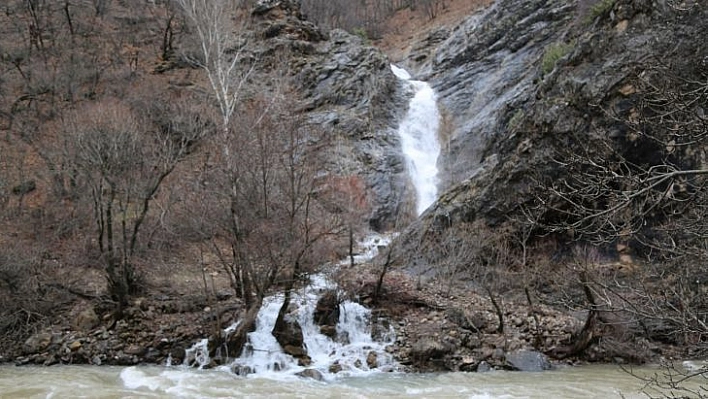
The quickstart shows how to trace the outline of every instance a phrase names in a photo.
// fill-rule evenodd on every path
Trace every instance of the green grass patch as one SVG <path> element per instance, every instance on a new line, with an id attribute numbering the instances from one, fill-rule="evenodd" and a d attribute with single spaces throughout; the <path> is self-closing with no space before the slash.
<path id="1" fill-rule="evenodd" d="M 616 0 L 599 0 L 591 7 L 588 14 L 585 19 L 585 24 L 589 25 L 597 18 L 609 12 L 614 6 Z"/>
<path id="2" fill-rule="evenodd" d="M 542 72 L 545 75 L 551 72 L 555 67 L 557 61 L 569 53 L 574 47 L 576 43 L 556 43 L 547 47 L 543 57 L 541 66 Z"/>

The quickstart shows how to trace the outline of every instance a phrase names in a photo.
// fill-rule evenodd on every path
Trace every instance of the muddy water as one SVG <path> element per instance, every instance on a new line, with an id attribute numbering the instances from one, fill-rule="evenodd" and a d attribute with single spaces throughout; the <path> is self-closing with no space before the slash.
<path id="1" fill-rule="evenodd" d="M 322 382 L 289 376 L 276 379 L 240 377 L 221 370 L 199 370 L 180 367 L 167 367 L 147 366 L 122 368 L 118 367 L 60 366 L 43 368 L 0 366 L 0 398 L 293 398 L 544 398 L 647 398 L 640 391 L 643 386 L 642 382 L 613 366 L 588 366 L 562 369 L 541 373 L 518 373 L 497 371 L 485 373 L 405 374 L 381 373 L 355 377 L 335 378 Z M 641 371 L 648 374 L 654 371 L 646 368 Z"/>

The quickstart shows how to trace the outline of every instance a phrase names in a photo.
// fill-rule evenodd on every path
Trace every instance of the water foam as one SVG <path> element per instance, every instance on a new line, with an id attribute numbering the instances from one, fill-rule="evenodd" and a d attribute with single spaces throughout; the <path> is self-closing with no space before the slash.
<path id="1" fill-rule="evenodd" d="M 440 115 L 437 105 L 437 97 L 431 86 L 426 82 L 411 80 L 411 75 L 403 69 L 391 64 L 392 72 L 400 79 L 409 84 L 414 93 L 409 105 L 409 109 L 405 117 L 400 124 L 398 132 L 401 139 L 402 150 L 405 157 L 411 179 L 416 191 L 416 210 L 418 215 L 422 214 L 437 198 L 437 177 L 438 171 L 437 162 L 440 152 L 440 146 L 438 138 L 438 132 L 440 121 Z"/>
<path id="2" fill-rule="evenodd" d="M 371 310 L 355 302 L 344 300 L 339 305 L 340 314 L 334 339 L 321 333 L 320 328 L 314 321 L 314 312 L 318 301 L 322 294 L 328 291 L 334 291 L 341 295 L 336 284 L 323 274 L 310 275 L 310 284 L 294 293 L 291 300 L 292 314 L 301 326 L 307 353 L 313 363 L 306 367 L 298 365 L 298 360 L 283 352 L 272 332 L 279 311 L 284 299 L 283 293 L 265 298 L 257 317 L 255 331 L 248 334 L 248 340 L 241 356 L 228 366 L 223 368 L 251 377 L 261 377 L 283 380 L 292 380 L 298 372 L 308 369 L 314 369 L 322 373 L 325 379 L 331 379 L 336 377 L 365 375 L 376 372 L 393 370 L 397 367 L 391 355 L 386 351 L 386 347 L 396 339 L 392 326 L 377 326 L 378 339 L 372 338 L 372 330 L 376 323 L 372 316 Z M 389 244 L 394 236 L 373 234 L 358 244 L 358 252 L 355 256 L 355 263 L 361 263 L 369 260 L 376 256 L 381 248 Z M 202 339 L 186 351 L 184 365 L 202 368 L 210 363 L 207 339 Z M 350 263 L 347 259 L 332 267 L 344 267 Z M 233 332 L 238 324 L 225 328 L 225 333 Z M 330 373 L 331 366 L 339 370 L 335 373 Z M 370 360 L 375 357 L 375 364 Z"/>

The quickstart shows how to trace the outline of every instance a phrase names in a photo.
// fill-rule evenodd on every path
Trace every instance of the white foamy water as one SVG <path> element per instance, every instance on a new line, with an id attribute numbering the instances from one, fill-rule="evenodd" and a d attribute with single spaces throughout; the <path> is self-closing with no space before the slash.
<path id="1" fill-rule="evenodd" d="M 310 275 L 310 284 L 294 293 L 291 299 L 292 316 L 296 318 L 302 329 L 305 346 L 313 363 L 305 367 L 299 365 L 297 360 L 284 352 L 272 333 L 278 313 L 283 303 L 284 295 L 280 294 L 265 298 L 256 320 L 256 330 L 248 335 L 248 341 L 241 356 L 225 369 L 238 371 L 251 377 L 264 377 L 274 379 L 293 379 L 296 373 L 308 369 L 316 369 L 327 379 L 340 378 L 346 376 L 357 376 L 394 370 L 396 365 L 391 355 L 386 352 L 385 347 L 394 341 L 395 337 L 392 327 L 379 328 L 379 340 L 372 339 L 372 329 L 375 324 L 370 310 L 360 304 L 344 299 L 339 306 L 339 318 L 334 339 L 320 332 L 320 326 L 314 322 L 314 313 L 317 302 L 324 292 L 338 289 L 336 285 L 323 274 Z M 369 260 L 376 256 L 380 248 L 389 244 L 393 236 L 375 234 L 368 237 L 358 245 L 358 253 L 354 258 L 356 263 L 361 263 Z M 207 345 L 207 339 L 203 339 L 186 351 L 184 365 L 202 367 L 210 363 Z M 349 260 L 344 260 L 334 267 L 342 267 L 349 264 Z M 370 365 L 367 359 L 374 355 L 377 363 Z M 337 373 L 329 373 L 332 365 L 340 369 Z M 235 326 L 226 329 L 225 333 L 234 332 Z"/>
<path id="2" fill-rule="evenodd" d="M 392 72 L 400 79 L 409 84 L 414 93 L 409 105 L 409 109 L 399 128 L 399 135 L 401 139 L 403 153 L 406 158 L 408 168 L 411 179 L 416 191 L 416 209 L 419 216 L 437 199 L 437 160 L 440 153 L 440 146 L 438 138 L 438 132 L 440 120 L 436 94 L 430 85 L 426 82 L 411 80 L 410 74 L 402 68 L 391 65 Z"/>
<path id="3" fill-rule="evenodd" d="M 241 367 L 246 367 L 259 377 L 281 378 L 288 375 L 292 375 L 305 369 L 317 369 L 327 378 L 335 378 L 334 374 L 329 373 L 329 367 L 337 363 L 342 369 L 336 376 L 362 375 L 383 370 L 392 370 L 394 363 L 392 358 L 385 350 L 385 346 L 392 343 L 394 336 L 391 331 L 382 341 L 375 341 L 372 337 L 372 326 L 371 311 L 357 303 L 345 301 L 340 304 L 340 313 L 335 340 L 320 333 L 320 326 L 315 323 L 313 316 L 316 304 L 321 295 L 328 290 L 336 289 L 336 285 L 327 280 L 323 275 L 313 275 L 309 286 L 294 295 L 291 301 L 297 320 L 302 328 L 305 345 L 313 363 L 307 367 L 299 366 L 296 359 L 284 353 L 276 340 L 271 333 L 279 310 L 283 302 L 283 294 L 267 298 L 258 315 L 255 332 L 249 334 L 249 341 L 243 355 L 235 363 Z M 370 369 L 366 359 L 372 351 L 376 356 L 378 364 Z"/>

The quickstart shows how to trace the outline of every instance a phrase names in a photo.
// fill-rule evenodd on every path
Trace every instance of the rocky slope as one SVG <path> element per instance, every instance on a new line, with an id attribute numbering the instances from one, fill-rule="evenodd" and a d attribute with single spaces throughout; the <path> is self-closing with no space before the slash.
<path id="1" fill-rule="evenodd" d="M 376 230 L 390 228 L 396 220 L 407 195 L 406 175 L 396 129 L 400 118 L 406 113 L 407 95 L 390 69 L 390 61 L 380 50 L 365 44 L 361 38 L 340 30 L 334 30 L 326 34 L 317 27 L 303 18 L 298 1 L 260 2 L 253 13 L 256 22 L 253 43 L 250 49 L 256 59 L 264 60 L 272 68 L 285 68 L 291 75 L 292 83 L 304 101 L 299 106 L 313 123 L 333 133 L 328 170 L 336 174 L 359 176 L 370 190 L 369 197 L 371 209 L 370 224 Z"/>

